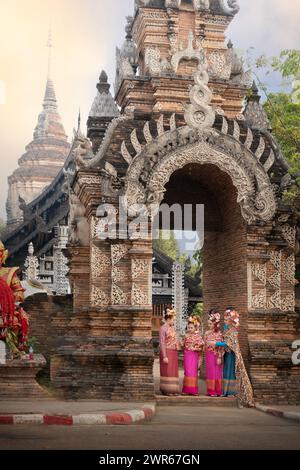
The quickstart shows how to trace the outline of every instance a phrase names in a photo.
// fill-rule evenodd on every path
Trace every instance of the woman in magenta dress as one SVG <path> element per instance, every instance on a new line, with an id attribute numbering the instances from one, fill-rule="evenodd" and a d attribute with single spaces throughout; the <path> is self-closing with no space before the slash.
<path id="1" fill-rule="evenodd" d="M 204 340 L 205 344 L 206 360 L 206 373 L 207 395 L 213 397 L 222 396 L 223 365 L 222 366 L 223 349 L 216 346 L 217 342 L 223 341 L 223 337 L 220 328 L 221 314 L 215 310 L 211 310 L 208 319 L 208 324 L 209 330 L 205 334 Z"/>
<path id="2" fill-rule="evenodd" d="M 179 395 L 179 378 L 178 355 L 178 350 L 179 346 L 176 333 L 174 326 L 176 315 L 176 311 L 174 310 L 168 309 L 164 317 L 165 323 L 160 329 L 160 390 L 163 395 Z"/>
<path id="3" fill-rule="evenodd" d="M 199 332 L 200 324 L 199 319 L 195 317 L 190 317 L 187 329 L 187 333 L 184 339 L 182 344 L 184 349 L 184 371 L 183 394 L 190 395 L 198 395 L 198 372 L 202 364 L 202 353 L 204 345 L 204 341 Z"/>

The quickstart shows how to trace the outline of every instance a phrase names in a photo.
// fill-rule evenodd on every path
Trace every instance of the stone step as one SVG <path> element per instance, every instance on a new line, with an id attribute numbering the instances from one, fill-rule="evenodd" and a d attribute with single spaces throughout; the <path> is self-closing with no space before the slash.
<path id="1" fill-rule="evenodd" d="M 157 406 L 186 406 L 209 407 L 237 407 L 237 399 L 233 397 L 213 397 L 199 396 L 195 397 L 191 396 L 170 396 L 156 395 Z"/>

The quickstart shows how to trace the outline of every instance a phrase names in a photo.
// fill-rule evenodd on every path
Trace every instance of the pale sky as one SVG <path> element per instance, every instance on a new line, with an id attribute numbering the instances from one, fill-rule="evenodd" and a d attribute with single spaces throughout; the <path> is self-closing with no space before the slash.
<path id="1" fill-rule="evenodd" d="M 79 106 L 81 110 L 84 125 L 96 91 L 95 87 L 102 68 L 107 71 L 111 84 L 114 80 L 115 60 L 115 47 L 121 45 L 124 39 L 125 16 L 133 13 L 134 0 L 0 0 L 0 187 L 0 217 L 5 218 L 5 204 L 7 193 L 7 178 L 17 166 L 17 162 L 23 153 L 26 145 L 31 141 L 34 128 L 41 110 L 47 71 L 47 52 L 46 45 L 49 26 L 51 22 L 54 44 L 52 74 L 54 80 L 60 113 L 68 136 L 72 138 L 72 129 L 76 125 Z M 293 48 L 299 49 L 300 38 L 299 27 L 300 0 L 239 0 L 241 11 L 235 18 L 228 32 L 228 38 L 232 39 L 237 48 L 245 50 L 253 46 L 258 54 L 274 55 L 283 49 Z"/>

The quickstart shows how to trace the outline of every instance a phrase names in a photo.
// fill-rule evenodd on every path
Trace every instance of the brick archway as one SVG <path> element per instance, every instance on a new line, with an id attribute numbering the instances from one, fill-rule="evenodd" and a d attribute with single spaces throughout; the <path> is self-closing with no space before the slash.
<path id="1" fill-rule="evenodd" d="M 247 227 L 259 220 L 265 223 L 272 221 L 276 212 L 277 204 L 268 172 L 270 166 L 267 159 L 264 164 L 244 145 L 233 137 L 223 134 L 215 129 L 196 130 L 186 126 L 161 133 L 158 137 L 139 149 L 136 156 L 130 161 L 125 181 L 125 195 L 129 209 L 136 204 L 144 204 L 150 208 L 152 216 L 159 209 L 159 205 L 167 198 L 167 186 L 177 172 L 182 172 L 190 165 L 202 171 L 210 166 L 212 175 L 205 180 L 212 193 L 216 193 L 213 182 L 221 178 L 226 186 L 223 197 L 219 197 L 219 207 L 222 207 L 222 228 L 205 230 L 204 267 L 204 303 L 206 312 L 215 306 L 224 311 L 229 305 L 234 305 L 241 314 L 241 342 L 246 363 L 249 351 L 248 338 L 248 316 L 249 300 Z M 135 148 L 139 148 L 135 139 Z M 177 185 L 181 188 L 181 182 Z"/>
<path id="2" fill-rule="evenodd" d="M 248 356 L 248 294 L 247 271 L 247 224 L 242 215 L 238 202 L 238 193 L 229 175 L 220 170 L 218 166 L 211 164 L 196 164 L 188 165 L 174 172 L 166 185 L 164 196 L 162 203 L 172 206 L 176 204 L 200 204 L 204 205 L 204 215 L 203 278 L 203 296 L 205 313 L 216 306 L 222 313 L 229 306 L 233 305 L 241 313 L 241 322 L 240 339 L 245 360 Z"/>

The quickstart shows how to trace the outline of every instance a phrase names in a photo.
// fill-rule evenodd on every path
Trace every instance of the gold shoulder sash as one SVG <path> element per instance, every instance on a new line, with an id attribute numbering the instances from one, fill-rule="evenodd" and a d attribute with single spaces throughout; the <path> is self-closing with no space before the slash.
<path id="1" fill-rule="evenodd" d="M 17 267 L 13 267 L 15 268 L 10 268 L 9 272 L 8 273 L 7 279 L 7 283 L 10 287 L 11 286 L 12 280 L 14 276 L 17 272 L 20 269 Z"/>

